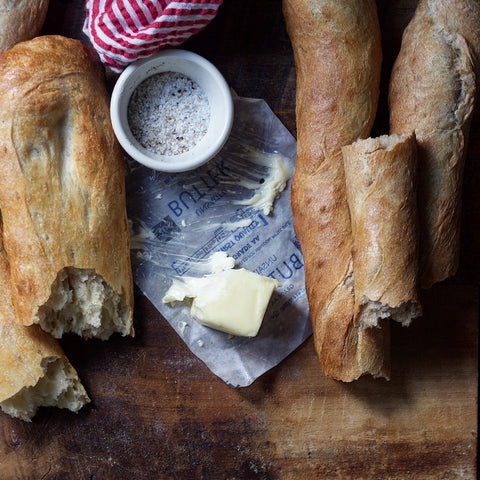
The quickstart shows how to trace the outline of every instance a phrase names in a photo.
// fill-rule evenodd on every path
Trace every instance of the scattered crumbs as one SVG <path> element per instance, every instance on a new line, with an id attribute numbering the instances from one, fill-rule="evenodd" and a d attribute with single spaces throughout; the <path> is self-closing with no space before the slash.
<path id="1" fill-rule="evenodd" d="M 204 347 L 204 341 L 200 339 L 197 341 L 198 346 L 200 347 Z"/>
<path id="2" fill-rule="evenodd" d="M 131 97 L 128 108 L 128 121 L 132 134 L 143 147 L 152 152 L 161 155 L 176 155 L 186 152 L 196 145 L 202 137 L 206 134 L 210 119 L 210 107 L 207 96 L 199 84 L 183 74 L 169 71 L 152 75 L 141 83 L 134 91 Z"/>
<path id="3" fill-rule="evenodd" d="M 185 219 L 182 219 L 181 223 L 182 227 L 186 227 L 187 224 L 186 223 Z"/>
<path id="4" fill-rule="evenodd" d="M 163 194 L 161 193 L 160 193 L 156 195 L 155 198 L 156 199 L 161 199 L 163 198 Z"/>

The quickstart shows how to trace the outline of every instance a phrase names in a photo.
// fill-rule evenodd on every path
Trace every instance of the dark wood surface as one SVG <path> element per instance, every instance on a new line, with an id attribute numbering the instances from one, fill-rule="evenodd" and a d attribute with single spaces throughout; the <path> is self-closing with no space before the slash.
<path id="1" fill-rule="evenodd" d="M 56 409 L 41 409 L 31 424 L 0 415 L 0 479 L 83 479 L 87 480 L 158 479 L 266 479 L 476 479 L 477 461 L 478 284 L 480 272 L 478 233 L 480 229 L 479 193 L 480 123 L 477 112 L 473 123 L 465 177 L 461 267 L 456 277 L 422 294 L 425 316 L 407 329 L 394 325 L 392 335 L 392 378 L 390 382 L 365 377 L 351 384 L 338 383 L 323 375 L 310 338 L 287 359 L 247 388 L 231 389 L 215 376 L 190 351 L 145 297 L 136 292 L 135 338 L 114 338 L 105 342 L 66 338 L 61 342 L 93 401 L 78 414 Z M 207 29 L 183 45 L 214 62 L 238 95 L 264 99 L 295 136 L 295 74 L 290 44 L 284 28 L 280 0 L 225 0 L 217 16 Z M 413 1 L 378 1 L 384 41 L 384 79 L 379 111 L 373 135 L 387 132 L 386 85 L 402 32 L 417 2 Z M 69 14 L 78 2 L 53 0 L 45 31 L 70 32 Z"/>

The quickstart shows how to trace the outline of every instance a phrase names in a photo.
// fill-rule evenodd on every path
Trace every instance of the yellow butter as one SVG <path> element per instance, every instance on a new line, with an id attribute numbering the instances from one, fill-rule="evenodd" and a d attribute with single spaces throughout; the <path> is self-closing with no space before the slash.
<path id="1" fill-rule="evenodd" d="M 201 324 L 233 335 L 251 337 L 256 336 L 259 330 L 272 295 L 274 291 L 280 284 L 275 280 L 244 269 L 228 269 L 199 278 L 186 278 L 181 281 L 175 281 L 168 291 L 163 299 L 164 303 L 182 301 L 186 298 L 192 298 L 191 315 Z"/>

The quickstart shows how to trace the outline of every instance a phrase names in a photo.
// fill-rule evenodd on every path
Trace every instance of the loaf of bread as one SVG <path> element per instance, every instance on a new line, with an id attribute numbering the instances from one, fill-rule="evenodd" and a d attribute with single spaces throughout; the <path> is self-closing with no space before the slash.
<path id="1" fill-rule="evenodd" d="M 2 53 L 21 41 L 32 39 L 39 34 L 44 24 L 49 4 L 49 0 L 0 0 L 0 53 Z"/>
<path id="2" fill-rule="evenodd" d="M 20 325 L 16 320 L 12 302 L 9 269 L 8 261 L 0 238 L 0 366 L 0 407 L 5 413 L 29 422 L 41 406 L 52 406 L 69 409 L 76 412 L 85 404 L 90 401 L 78 377 L 77 373 L 64 354 L 58 342 L 36 325 L 28 327 Z"/>
<path id="3" fill-rule="evenodd" d="M 25 325 L 37 324 L 57 338 L 70 331 L 87 338 L 94 337 L 105 339 L 115 332 L 125 335 L 132 334 L 133 286 L 129 252 L 129 233 L 126 214 L 124 158 L 111 127 L 108 99 L 100 69 L 92 61 L 87 50 L 80 42 L 59 36 L 43 36 L 18 44 L 0 56 L 0 209 L 3 217 L 4 243 L 11 269 L 12 296 L 17 318 Z"/>
<path id="4" fill-rule="evenodd" d="M 407 326 L 412 319 L 421 315 L 421 308 L 417 293 L 418 277 L 417 198 L 417 148 L 414 133 L 401 135 L 387 135 L 358 141 L 342 148 L 346 180 L 346 190 L 352 227 L 355 306 L 355 322 L 364 328 L 377 327 L 381 318 L 390 318 Z"/>
<path id="5" fill-rule="evenodd" d="M 296 167 L 292 184 L 291 200 L 295 229 L 304 258 L 307 293 L 313 327 L 315 346 L 325 374 L 344 381 L 351 381 L 366 373 L 382 377 L 389 377 L 389 336 L 388 321 L 382 321 L 384 328 L 360 328 L 354 321 L 354 288 L 352 250 L 352 234 L 346 194 L 345 176 L 341 148 L 359 139 L 368 137 L 375 117 L 378 100 L 382 54 L 379 24 L 375 0 L 283 0 L 283 11 L 294 54 L 297 78 L 296 96 L 297 144 Z"/>
<path id="6" fill-rule="evenodd" d="M 415 131 L 418 145 L 419 178 L 420 253 L 421 285 L 426 288 L 456 273 L 459 261 L 459 249 L 462 181 L 469 128 L 476 95 L 480 47 L 480 3 L 476 0 L 420 0 L 413 18 L 404 32 L 400 51 L 392 71 L 389 90 L 390 132 L 400 134 Z"/>

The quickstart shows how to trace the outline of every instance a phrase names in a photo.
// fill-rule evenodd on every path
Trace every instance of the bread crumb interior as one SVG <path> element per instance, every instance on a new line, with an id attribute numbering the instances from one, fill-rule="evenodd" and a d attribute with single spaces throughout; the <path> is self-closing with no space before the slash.
<path id="1" fill-rule="evenodd" d="M 25 387 L 16 394 L 8 399 L 0 403 L 1 410 L 9 415 L 26 421 L 30 421 L 37 411 L 39 407 L 53 407 L 66 408 L 76 413 L 89 399 L 81 385 L 78 381 L 74 370 L 61 358 L 52 357 L 42 360 L 42 367 L 44 374 L 34 386 Z"/>
<path id="2" fill-rule="evenodd" d="M 80 269 L 72 267 L 67 267 L 60 271 L 53 285 L 50 297 L 46 303 L 39 308 L 38 315 L 38 322 L 42 328 L 56 338 L 61 338 L 64 333 L 72 332 L 86 338 L 98 338 L 103 340 L 108 339 L 115 331 L 127 336 L 130 332 L 127 306 L 124 298 L 113 290 L 111 286 L 107 284 L 103 278 L 91 269 Z"/>

